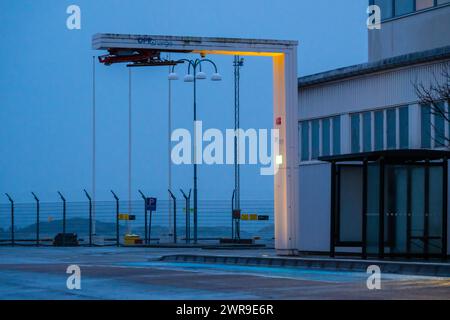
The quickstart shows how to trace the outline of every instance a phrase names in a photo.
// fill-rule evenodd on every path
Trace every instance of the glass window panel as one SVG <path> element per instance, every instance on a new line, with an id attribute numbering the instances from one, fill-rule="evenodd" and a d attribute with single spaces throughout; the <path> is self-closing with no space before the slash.
<path id="1" fill-rule="evenodd" d="M 434 123 L 435 135 L 435 146 L 439 148 L 445 146 L 445 117 L 444 119 L 445 111 L 445 105 L 442 101 L 442 103 L 438 103 L 434 109 L 433 108 L 433 112 L 435 115 Z"/>
<path id="2" fill-rule="evenodd" d="M 395 16 L 399 16 L 414 12 L 414 10 L 415 0 L 395 0 Z"/>
<path id="3" fill-rule="evenodd" d="M 374 4 L 379 6 L 381 11 L 381 15 L 382 19 L 386 19 L 394 17 L 393 16 L 393 0 L 375 0 L 374 3 Z"/>
<path id="4" fill-rule="evenodd" d="M 429 172 L 429 211 L 428 232 L 430 237 L 428 249 L 429 249 L 429 253 L 433 253 L 437 254 L 441 253 L 442 243 L 442 222 L 443 212 L 442 208 L 443 202 L 443 171 L 442 167 L 430 167 Z"/>
<path id="5" fill-rule="evenodd" d="M 437 4 L 439 5 L 443 4 L 450 3 L 450 0 L 437 0 Z"/>
<path id="6" fill-rule="evenodd" d="M 313 121 L 312 122 L 312 147 L 312 159 L 316 159 L 319 157 L 320 153 L 320 148 L 319 133 L 320 129 L 319 120 L 315 120 Z"/>
<path id="7" fill-rule="evenodd" d="M 363 149 L 366 153 L 367 152 L 372 150 L 372 134 L 371 130 L 372 126 L 371 121 L 371 112 L 367 112 L 363 114 Z"/>
<path id="8" fill-rule="evenodd" d="M 434 0 L 416 0 L 416 10 L 420 10 L 432 7 L 434 6 Z"/>
<path id="9" fill-rule="evenodd" d="M 399 130 L 400 138 L 399 136 L 400 143 L 400 147 L 401 149 L 405 149 L 409 148 L 409 107 L 406 106 L 404 107 L 399 108 Z"/>
<path id="10" fill-rule="evenodd" d="M 383 150 L 384 148 L 384 112 L 382 111 L 376 111 L 375 114 L 375 150 Z"/>
<path id="11" fill-rule="evenodd" d="M 386 111 L 387 123 L 387 149 L 395 149 L 396 147 L 396 109 L 390 109 Z"/>
<path id="12" fill-rule="evenodd" d="M 322 120 L 322 154 L 323 156 L 327 156 L 330 155 L 330 119 L 327 118 Z"/>
<path id="13" fill-rule="evenodd" d="M 360 115 L 358 114 L 353 114 L 355 115 L 351 115 L 351 149 L 352 153 L 356 153 L 360 152 Z"/>
<path id="14" fill-rule="evenodd" d="M 379 194 L 380 186 L 379 188 L 380 180 L 379 166 L 377 162 L 373 163 L 369 163 L 368 167 L 367 202 L 367 214 L 366 212 L 367 220 L 366 228 L 367 236 L 366 242 L 367 248 L 367 253 L 372 254 L 378 253 L 379 235 L 378 236 L 379 222 Z"/>
<path id="15" fill-rule="evenodd" d="M 431 148 L 431 118 L 430 107 L 426 105 L 422 105 L 421 108 L 421 147 L 424 148 Z"/>
<path id="16" fill-rule="evenodd" d="M 339 155 L 341 152 L 341 118 L 340 116 L 336 116 L 332 118 L 333 124 L 333 155 Z"/>
<path id="17" fill-rule="evenodd" d="M 308 161 L 309 159 L 309 121 L 305 121 L 301 123 L 301 160 L 304 161 Z"/>

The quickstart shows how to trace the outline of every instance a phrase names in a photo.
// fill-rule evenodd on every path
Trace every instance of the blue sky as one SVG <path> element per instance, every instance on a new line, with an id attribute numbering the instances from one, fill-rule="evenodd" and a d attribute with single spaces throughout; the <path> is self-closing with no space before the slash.
<path id="1" fill-rule="evenodd" d="M 335 1 L 331 0 L 228 1 L 78 0 L 1 0 L 0 5 L 1 30 L 0 71 L 0 193 L 8 192 L 18 201 L 32 201 L 30 191 L 35 191 L 43 201 L 56 201 L 58 189 L 70 200 L 83 200 L 83 187 L 91 192 L 91 95 L 91 74 L 92 56 L 102 53 L 91 50 L 91 36 L 97 32 L 286 39 L 299 41 L 298 76 L 305 75 L 367 61 L 366 0 Z M 157 197 L 167 198 L 167 68 L 133 70 L 133 193 L 138 199 L 137 188 Z M 122 65 L 107 67 L 97 64 L 97 200 L 110 200 L 110 188 L 126 199 L 128 184 L 128 70 Z M 241 91 L 241 123 L 243 128 L 272 128 L 271 62 L 269 58 L 248 57 L 242 70 Z M 224 81 L 218 83 L 202 82 L 199 86 L 199 119 L 203 120 L 205 128 L 233 128 L 233 72 L 231 56 L 211 56 L 218 66 Z M 199 199 L 230 199 L 233 187 L 233 166 L 200 166 L 199 171 Z M 259 176 L 259 166 L 245 166 L 242 170 L 242 199 L 273 199 L 273 178 Z M 192 86 L 180 81 L 173 84 L 173 128 L 192 128 Z M 173 189 L 192 187 L 192 170 L 191 166 L 173 167 Z M 67 30 L 66 25 L 66 9 L 71 3 L 81 7 L 81 30 Z"/>

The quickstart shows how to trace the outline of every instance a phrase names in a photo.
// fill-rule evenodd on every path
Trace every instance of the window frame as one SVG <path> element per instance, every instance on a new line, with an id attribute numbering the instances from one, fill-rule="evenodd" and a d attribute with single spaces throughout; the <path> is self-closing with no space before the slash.
<path id="1" fill-rule="evenodd" d="M 412 104 L 405 104 L 391 107 L 367 110 L 349 113 L 350 121 L 350 138 L 349 145 L 350 153 L 359 153 L 368 152 L 364 148 L 364 114 L 370 114 L 371 130 L 371 149 L 368 151 L 395 150 L 402 149 L 400 133 L 401 132 L 400 125 L 400 109 L 406 108 L 408 117 L 406 117 L 407 121 L 408 138 L 410 134 L 411 126 L 409 116 Z M 392 148 L 388 149 L 388 121 L 387 116 L 389 110 L 395 114 L 395 120 L 394 122 L 396 128 L 392 129 L 395 137 L 391 138 L 395 146 Z M 359 117 L 359 151 L 354 151 L 353 147 L 352 124 L 352 117 Z M 381 127 L 382 131 L 381 148 L 380 150 L 378 144 L 379 138 L 375 135 L 379 132 L 375 129 L 379 129 L 376 120 L 376 115 L 381 116 Z M 410 144 L 408 140 L 407 148 L 410 148 Z"/>
<path id="2" fill-rule="evenodd" d="M 323 144 L 324 136 L 324 124 L 323 126 L 324 121 L 328 121 L 328 130 L 329 138 L 328 136 L 329 146 L 328 155 L 335 155 L 336 148 L 338 147 L 339 155 L 342 149 L 340 144 L 342 140 L 341 137 L 341 119 L 342 115 L 340 113 L 339 115 L 327 116 L 328 117 L 306 119 L 298 121 L 299 143 L 299 165 L 311 163 L 320 163 L 320 160 L 315 158 L 315 153 L 313 149 L 313 123 L 318 123 L 318 157 L 324 156 L 324 148 Z M 303 151 L 304 147 L 303 142 L 303 136 L 306 131 L 304 131 L 303 126 L 307 126 L 307 133 L 308 137 L 307 142 L 308 153 L 307 157 L 303 157 L 304 152 Z M 340 138 L 336 139 L 334 134 L 336 121 L 338 121 L 334 119 L 339 119 L 339 129 L 338 134 Z M 336 146 L 336 140 L 338 141 L 339 146 Z"/>

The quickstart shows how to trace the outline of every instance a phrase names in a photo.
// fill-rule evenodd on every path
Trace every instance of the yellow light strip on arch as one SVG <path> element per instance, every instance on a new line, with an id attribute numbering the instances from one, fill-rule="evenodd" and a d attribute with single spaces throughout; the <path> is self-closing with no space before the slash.
<path id="1" fill-rule="evenodd" d="M 223 50 L 194 50 L 193 53 L 207 54 L 228 55 L 252 56 L 253 56 L 274 57 L 283 55 L 283 53 L 277 52 L 261 52 L 241 51 L 237 51 L 229 50 L 231 51 Z"/>

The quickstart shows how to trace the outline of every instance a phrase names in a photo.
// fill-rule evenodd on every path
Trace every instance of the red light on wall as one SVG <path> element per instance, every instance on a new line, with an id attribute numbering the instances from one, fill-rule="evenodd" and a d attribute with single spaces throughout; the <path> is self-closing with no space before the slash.
<path id="1" fill-rule="evenodd" d="M 281 117 L 277 117 L 276 120 L 276 125 L 281 125 L 282 124 L 282 120 Z"/>

